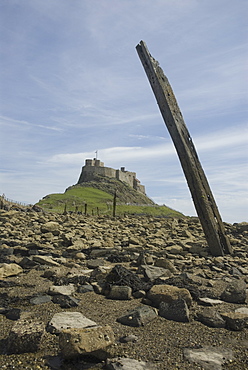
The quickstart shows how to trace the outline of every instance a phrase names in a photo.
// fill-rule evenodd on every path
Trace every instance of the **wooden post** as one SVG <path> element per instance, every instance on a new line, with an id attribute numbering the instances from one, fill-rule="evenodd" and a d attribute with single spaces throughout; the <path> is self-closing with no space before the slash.
<path id="1" fill-rule="evenodd" d="M 117 191 L 115 191 L 113 201 L 113 217 L 117 216 L 116 215 L 116 205 Z"/>
<path id="2" fill-rule="evenodd" d="M 87 215 L 87 203 L 85 203 L 84 212 L 85 215 Z"/>
<path id="3" fill-rule="evenodd" d="M 226 253 L 232 253 L 232 248 L 225 232 L 224 226 L 208 182 L 198 157 L 191 137 L 188 131 L 182 115 L 171 87 L 167 78 L 164 74 L 159 64 L 150 54 L 145 43 L 142 41 L 136 47 L 139 56 L 159 106 L 162 116 L 170 134 L 179 157 L 193 200 L 194 204 L 206 238 L 211 254 L 215 256 L 220 256 Z"/>

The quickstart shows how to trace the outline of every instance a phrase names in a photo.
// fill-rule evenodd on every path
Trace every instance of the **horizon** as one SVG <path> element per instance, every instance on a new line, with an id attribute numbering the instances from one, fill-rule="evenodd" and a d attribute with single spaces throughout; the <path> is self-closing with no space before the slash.
<path id="1" fill-rule="evenodd" d="M 167 0 L 126 0 L 90 0 L 61 1 L 57 0 L 27 0 L 23 2 L 10 0 L 0 4 L 1 14 L 1 67 L 0 71 L 1 93 L 0 117 L 1 133 L 1 170 L 0 193 L 11 199 L 32 205 L 48 194 L 63 193 L 68 187 L 77 182 L 85 159 L 97 156 L 108 166 L 114 168 L 125 167 L 128 171 L 136 172 L 137 177 L 146 188 L 147 196 L 158 204 L 163 204 L 188 216 L 196 216 L 196 211 L 178 157 L 135 48 L 144 39 L 151 54 L 158 62 L 169 80 L 207 178 L 223 221 L 230 223 L 248 221 L 248 208 L 247 77 L 247 27 L 248 4 L 245 0 L 241 0 L 236 4 L 230 0 L 209 1 L 181 0 L 174 2 Z"/>

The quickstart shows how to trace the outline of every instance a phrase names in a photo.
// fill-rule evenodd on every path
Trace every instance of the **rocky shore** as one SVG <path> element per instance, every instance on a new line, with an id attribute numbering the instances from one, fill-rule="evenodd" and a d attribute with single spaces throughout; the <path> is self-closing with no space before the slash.
<path id="1" fill-rule="evenodd" d="M 0 210 L 0 369 L 53 369 L 57 370 L 104 369 L 141 370 L 164 369 L 228 369 L 243 370 L 248 368 L 248 308 L 247 303 L 248 265 L 248 223 L 225 224 L 226 231 L 234 251 L 232 256 L 212 257 L 208 249 L 198 218 L 171 219 L 146 217 L 129 217 L 118 218 L 86 216 L 78 214 L 62 215 L 45 213 L 35 208 Z"/>

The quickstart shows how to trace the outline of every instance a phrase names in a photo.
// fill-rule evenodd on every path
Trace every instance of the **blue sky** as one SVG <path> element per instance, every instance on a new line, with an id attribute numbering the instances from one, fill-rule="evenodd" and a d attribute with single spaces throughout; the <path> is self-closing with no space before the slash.
<path id="1" fill-rule="evenodd" d="M 118 168 L 125 166 L 127 170 L 135 171 L 139 179 L 146 187 L 147 195 L 160 204 L 165 204 L 188 215 L 195 215 L 193 203 L 176 153 L 135 48 L 140 40 L 144 40 L 154 58 L 158 60 L 173 89 L 224 221 L 233 222 L 248 221 L 247 167 L 248 161 L 247 128 L 247 84 L 248 4 L 245 0 L 130 0 L 0 0 L 0 37 L 1 47 L 0 70 L 0 116 L 1 134 L 0 141 L 1 169 L 0 192 L 9 198 L 33 204 L 49 193 L 62 193 L 67 187 L 76 183 L 86 158 L 93 158 L 98 149 L 98 157 L 109 167 Z"/>

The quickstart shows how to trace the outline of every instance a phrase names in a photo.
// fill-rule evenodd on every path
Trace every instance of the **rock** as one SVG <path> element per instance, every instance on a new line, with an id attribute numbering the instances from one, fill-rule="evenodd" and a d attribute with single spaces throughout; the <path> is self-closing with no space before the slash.
<path id="1" fill-rule="evenodd" d="M 243 222 L 239 223 L 236 223 L 234 224 L 239 232 L 248 231 L 248 222 Z"/>
<path id="2" fill-rule="evenodd" d="M 246 284 L 243 280 L 239 279 L 240 280 L 234 280 L 227 285 L 227 286 L 221 295 L 221 299 L 227 302 L 234 303 L 245 303 L 246 301 L 247 296 L 246 293 Z"/>
<path id="3" fill-rule="evenodd" d="M 205 325 L 211 327 L 219 328 L 223 328 L 226 326 L 226 322 L 225 321 L 219 313 L 215 310 L 211 308 L 206 308 L 201 312 L 200 312 L 196 315 L 196 319 Z"/>
<path id="4" fill-rule="evenodd" d="M 53 221 L 49 221 L 49 222 L 44 223 L 46 224 L 41 225 L 41 232 L 43 233 L 47 233 L 51 232 L 53 235 L 58 236 L 59 234 L 59 225 L 58 223 Z"/>
<path id="5" fill-rule="evenodd" d="M 164 277 L 170 277 L 172 274 L 170 270 L 159 267 L 153 266 L 141 265 L 140 268 L 141 271 L 143 271 L 143 273 L 146 279 L 152 282 L 158 278 L 163 276 Z"/>
<path id="6" fill-rule="evenodd" d="M 153 370 L 157 369 L 156 365 L 150 363 L 129 358 L 124 357 L 122 358 L 107 359 L 106 365 L 106 369 L 109 370 Z"/>
<path id="7" fill-rule="evenodd" d="M 136 342 L 138 341 L 138 337 L 135 335 L 129 334 L 131 335 L 126 335 L 120 338 L 119 340 L 121 343 Z"/>
<path id="8" fill-rule="evenodd" d="M 88 284 L 89 285 L 80 285 L 77 290 L 78 293 L 81 293 L 94 292 L 94 289 L 92 285 Z"/>
<path id="9" fill-rule="evenodd" d="M 23 319 L 19 319 L 14 325 L 11 330 L 7 339 L 7 349 L 8 353 L 19 353 L 34 352 L 38 351 L 42 337 L 45 331 L 44 323 L 38 321 Z"/>
<path id="10" fill-rule="evenodd" d="M 98 325 L 95 322 L 89 319 L 79 312 L 61 312 L 55 314 L 52 319 L 48 324 L 47 327 L 47 331 L 53 334 L 59 334 L 62 330 L 70 328 L 85 328 L 94 326 Z"/>
<path id="11" fill-rule="evenodd" d="M 30 269 L 36 267 L 38 264 L 38 262 L 35 262 L 32 258 L 28 257 L 24 257 L 19 263 L 20 266 L 25 269 Z"/>
<path id="12" fill-rule="evenodd" d="M 0 267 L 0 279 L 5 278 L 11 276 L 15 276 L 23 272 L 23 271 L 22 267 L 15 263 L 11 263 L 7 264 L 8 263 L 2 263 Z"/>
<path id="13" fill-rule="evenodd" d="M 127 300 L 131 299 L 132 295 L 132 289 L 128 286 L 118 286 L 114 285 L 110 287 L 110 290 L 108 294 L 107 293 L 107 298 L 111 299 L 122 300 Z"/>
<path id="14" fill-rule="evenodd" d="M 55 295 L 52 297 L 52 301 L 56 304 L 59 304 L 61 308 L 67 308 L 76 307 L 78 306 L 80 301 L 77 299 L 68 295 L 64 295 L 60 294 L 61 295 Z"/>
<path id="15" fill-rule="evenodd" d="M 45 256 L 36 255 L 32 257 L 34 258 L 32 259 L 36 262 L 37 262 L 42 265 L 53 266 L 59 266 L 61 265 L 57 262 L 51 257 Z"/>
<path id="16" fill-rule="evenodd" d="M 93 269 L 97 268 L 101 266 L 104 266 L 106 263 L 106 261 L 102 259 L 96 259 L 92 260 L 88 260 L 87 262 L 87 266 L 89 269 Z"/>
<path id="17" fill-rule="evenodd" d="M 147 293 L 147 298 L 152 301 L 155 306 L 158 308 L 161 302 L 172 303 L 173 301 L 177 301 L 179 299 L 184 299 L 187 304 L 189 308 L 192 304 L 192 298 L 189 291 L 187 289 L 183 288 L 177 288 L 177 287 L 164 284 L 165 285 L 154 285 Z"/>
<path id="18" fill-rule="evenodd" d="M 248 315 L 248 307 L 241 307 L 237 309 L 234 311 L 236 312 Z"/>
<path id="19" fill-rule="evenodd" d="M 138 290 L 147 290 L 151 287 L 151 283 L 144 283 L 138 276 L 121 265 L 116 265 L 106 277 L 106 283 L 110 285 L 130 286 L 128 287 L 132 288 L 133 293 L 134 292 Z"/>
<path id="20" fill-rule="evenodd" d="M 173 274 L 177 272 L 177 270 L 171 261 L 165 258 L 159 258 L 155 261 L 154 265 L 158 267 L 163 267 L 163 268 L 168 270 L 172 272 Z"/>
<path id="21" fill-rule="evenodd" d="M 132 326 L 137 327 L 146 325 L 148 323 L 153 320 L 157 317 L 157 310 L 149 306 L 140 306 L 130 311 L 125 315 L 118 318 L 117 321 L 118 322 L 124 325 Z"/>
<path id="22" fill-rule="evenodd" d="M 225 313 L 221 313 L 222 318 L 226 321 L 226 327 L 231 330 L 238 331 L 240 331 L 248 327 L 248 316 L 246 313 L 234 312 L 229 312 Z"/>
<path id="23" fill-rule="evenodd" d="M 42 296 L 37 296 L 30 299 L 30 303 L 36 305 L 42 304 L 45 303 L 50 302 L 52 299 L 50 295 L 40 295 Z"/>
<path id="24" fill-rule="evenodd" d="M 171 320 L 179 322 L 189 322 L 189 310 L 185 300 L 181 299 L 178 299 L 174 301 L 169 303 L 165 302 L 162 301 L 159 306 L 159 315 L 162 317 L 166 318 L 167 320 Z"/>
<path id="25" fill-rule="evenodd" d="M 144 298 L 146 296 L 146 292 L 144 290 L 141 290 L 137 291 L 133 293 L 133 297 L 137 299 L 140 298 Z"/>
<path id="26" fill-rule="evenodd" d="M 166 247 L 165 249 L 168 253 L 176 255 L 179 254 L 184 254 L 183 248 L 181 246 L 177 245 L 173 245 L 173 246 Z"/>
<path id="27" fill-rule="evenodd" d="M 49 287 L 49 289 L 48 294 L 53 295 L 70 295 L 74 293 L 75 291 L 75 286 L 71 284 L 69 285 L 60 286 L 56 286 L 54 285 Z"/>
<path id="28" fill-rule="evenodd" d="M 104 326 L 98 326 L 79 329 L 74 328 L 66 329 L 61 332 L 59 336 L 59 344 L 63 357 L 67 359 L 71 359 L 79 356 L 80 355 L 87 355 L 92 354 L 93 356 L 96 351 L 105 349 L 105 348 L 114 343 L 115 340 L 113 330 L 108 324 Z"/>
<path id="29" fill-rule="evenodd" d="M 201 305 L 212 306 L 218 305 L 223 303 L 223 301 L 222 300 L 214 299 L 206 297 L 203 297 L 198 299 L 198 303 L 203 304 Z"/>
<path id="30" fill-rule="evenodd" d="M 14 320 L 19 320 L 21 316 L 21 309 L 17 308 L 12 308 L 8 310 L 7 311 L 5 315 L 7 319 Z"/>
<path id="31" fill-rule="evenodd" d="M 232 360 L 233 356 L 232 351 L 228 349 L 214 347 L 204 346 L 201 348 L 197 349 L 193 349 L 185 348 L 184 351 L 184 355 L 187 360 L 193 363 L 200 365 L 203 369 L 210 370 L 222 370 L 222 365 L 226 363 L 227 361 Z"/>

